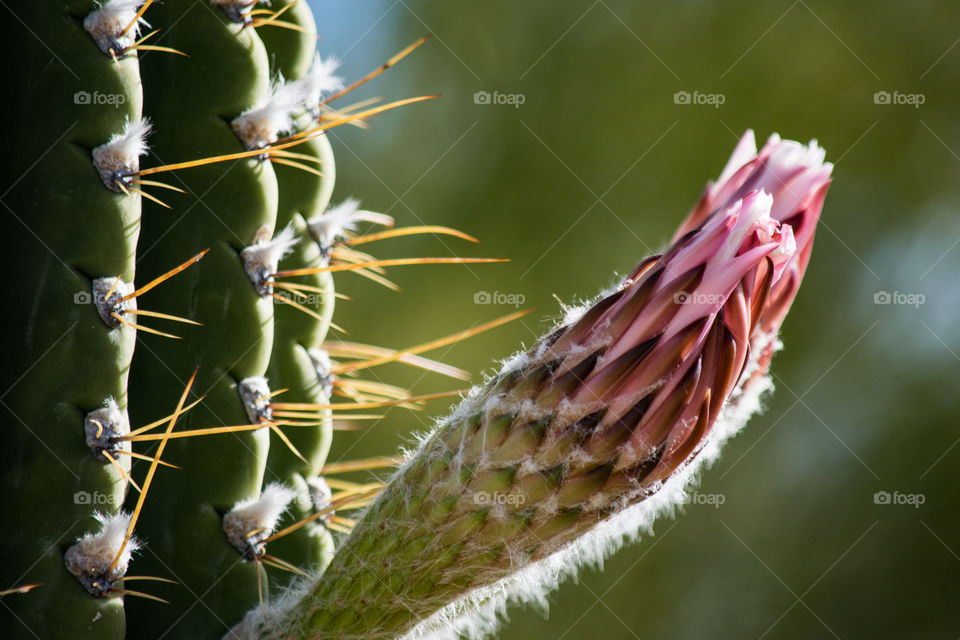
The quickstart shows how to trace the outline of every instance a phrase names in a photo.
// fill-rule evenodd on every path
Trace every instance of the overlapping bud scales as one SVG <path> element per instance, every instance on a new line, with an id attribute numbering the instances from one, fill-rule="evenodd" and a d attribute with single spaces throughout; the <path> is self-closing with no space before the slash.
<path id="1" fill-rule="evenodd" d="M 799 286 L 811 253 L 816 227 L 830 181 L 833 165 L 824 161 L 826 152 L 814 140 L 805 145 L 789 140 L 781 140 L 777 134 L 772 134 L 758 154 L 753 131 L 748 130 L 741 139 L 716 182 L 708 184 L 700 200 L 676 233 L 675 240 L 703 223 L 709 216 L 725 208 L 751 190 L 763 190 L 774 196 L 771 218 L 791 226 L 797 243 L 796 255 L 786 268 L 786 274 L 773 288 L 760 325 L 768 332 L 776 331 L 786 314 Z"/>
<path id="2" fill-rule="evenodd" d="M 542 346 L 518 371 L 522 376 L 537 370 L 552 370 L 541 385 L 548 402 L 533 397 L 542 418 L 555 413 L 571 424 L 587 422 L 582 444 L 570 450 L 578 460 L 574 468 L 581 472 L 609 463 L 617 492 L 632 487 L 644 493 L 666 478 L 700 447 L 747 362 L 755 301 L 761 306 L 766 282 L 776 283 L 796 248 L 790 226 L 777 224 L 769 215 L 772 199 L 766 192 L 752 192 L 671 247 L 663 256 L 645 261 L 623 285 L 554 339 L 554 343 Z M 623 494 L 629 503 L 635 496 Z"/>
<path id="3" fill-rule="evenodd" d="M 680 500 L 689 481 L 758 406 L 759 383 L 744 390 L 744 380 L 755 380 L 764 350 L 755 347 L 772 342 L 759 322 L 778 315 L 785 296 L 796 293 L 830 170 L 819 150 L 777 140 L 740 169 L 749 146 L 742 142 L 719 183 L 710 189 L 673 244 L 663 254 L 644 259 L 617 288 L 567 320 L 528 351 L 512 358 L 484 388 L 474 390 L 454 413 L 425 438 L 356 527 L 324 575 L 293 613 L 285 614 L 283 603 L 269 615 L 280 629 L 265 637 L 390 638 L 405 634 L 455 637 L 469 628 L 459 614 L 502 604 L 506 598 L 539 597 L 586 558 L 598 559 Z"/>
<path id="4" fill-rule="evenodd" d="M 752 336 L 755 357 L 744 387 L 762 384 L 773 355 L 779 345 L 776 334 L 795 297 L 811 254 L 815 232 L 831 177 L 833 164 L 825 162 L 825 151 L 813 140 L 806 145 L 782 139 L 776 134 L 771 135 L 764 147 L 758 153 L 753 131 L 748 130 L 742 137 L 716 182 L 707 185 L 700 200 L 676 233 L 674 240 L 702 224 L 710 217 L 750 190 L 761 189 L 773 195 L 774 201 L 770 217 L 793 228 L 797 249 L 793 258 L 785 267 L 783 276 L 772 286 L 757 324 L 760 330 Z"/>

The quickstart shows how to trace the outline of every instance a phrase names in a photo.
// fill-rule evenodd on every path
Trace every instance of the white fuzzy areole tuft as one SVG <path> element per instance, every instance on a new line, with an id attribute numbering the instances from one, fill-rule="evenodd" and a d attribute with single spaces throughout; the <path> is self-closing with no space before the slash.
<path id="1" fill-rule="evenodd" d="M 270 390 L 267 378 L 263 376 L 253 376 L 241 380 L 237 385 L 237 389 L 245 409 L 248 418 L 252 424 L 258 424 L 272 419 L 272 411 L 270 403 Z"/>
<path id="2" fill-rule="evenodd" d="M 105 452 L 116 458 L 119 451 L 129 451 L 131 447 L 130 442 L 118 439 L 129 433 L 129 424 L 126 412 L 121 410 L 114 397 L 108 397 L 101 407 L 89 412 L 85 417 L 84 424 L 86 444 L 91 450 L 95 458 L 103 462 L 108 461 L 103 452 Z"/>
<path id="3" fill-rule="evenodd" d="M 314 368 L 319 383 L 324 396 L 328 398 L 332 395 L 335 377 L 332 371 L 333 363 L 328 353 L 324 350 L 315 347 L 308 349 L 308 353 Z"/>
<path id="4" fill-rule="evenodd" d="M 241 251 L 241 256 L 244 262 L 245 270 L 259 295 L 268 297 L 273 291 L 272 283 L 274 276 L 278 269 L 279 261 L 291 252 L 293 247 L 300 241 L 292 224 L 286 227 L 271 239 L 269 235 L 269 228 L 262 228 L 258 233 L 254 243 Z"/>
<path id="5" fill-rule="evenodd" d="M 136 42 L 141 26 L 150 26 L 141 17 L 124 33 L 122 33 L 131 23 L 146 0 L 110 0 L 86 16 L 83 23 L 83 27 L 91 36 L 103 52 L 109 54 L 112 48 L 114 56 L 120 57 Z"/>
<path id="6" fill-rule="evenodd" d="M 259 497 L 241 500 L 223 517 L 223 528 L 231 543 L 244 555 L 261 556 L 264 550 L 264 540 L 272 534 L 280 518 L 297 495 L 297 491 L 278 483 L 270 483 L 261 493 Z"/>
<path id="7" fill-rule="evenodd" d="M 334 74 L 340 63 L 335 57 L 322 58 L 317 54 L 307 74 L 291 84 L 291 89 L 295 94 L 303 107 L 315 118 L 319 115 L 319 104 L 324 95 L 343 88 L 343 80 Z"/>
<path id="8" fill-rule="evenodd" d="M 281 134 L 292 130 L 294 126 L 294 115 L 303 108 L 302 100 L 298 94 L 296 83 L 285 84 L 281 76 L 273 86 L 270 93 L 251 108 L 245 111 L 231 122 L 231 127 L 248 150 L 261 149 L 277 141 Z"/>
<path id="9" fill-rule="evenodd" d="M 125 575 L 134 551 L 139 548 L 138 542 L 132 536 L 124 546 L 124 539 L 131 520 L 131 514 L 121 512 L 115 515 L 94 514 L 94 518 L 101 524 L 99 532 L 85 534 L 66 551 L 65 558 L 66 567 L 84 586 L 92 594 L 102 596 L 108 594 L 114 583 Z M 118 561 L 111 570 L 109 566 L 120 551 Z"/>
<path id="10" fill-rule="evenodd" d="M 277 141 L 281 134 L 288 133 L 296 129 L 296 116 L 305 112 L 314 118 L 318 117 L 321 97 L 326 93 L 342 86 L 342 80 L 332 74 L 339 64 L 335 58 L 321 59 L 318 54 L 308 74 L 297 80 L 286 84 L 280 76 L 273 86 L 270 93 L 253 107 L 245 111 L 231 122 L 231 126 L 238 137 L 248 150 L 262 149 Z"/>
<path id="11" fill-rule="evenodd" d="M 332 499 L 333 493 L 330 487 L 326 481 L 322 476 L 314 476 L 306 479 L 311 503 L 311 507 L 314 512 L 319 512 L 330 508 L 332 504 Z M 334 511 L 330 511 L 319 517 L 324 524 L 334 515 Z"/>
<path id="12" fill-rule="evenodd" d="M 139 158 L 147 153 L 148 149 L 146 138 L 153 127 L 147 118 L 127 122 L 122 132 L 111 137 L 108 142 L 95 148 L 92 153 L 93 163 L 106 187 L 115 191 L 121 191 L 116 183 L 129 184 L 130 174 L 136 173 L 139 169 Z"/>
<path id="13" fill-rule="evenodd" d="M 335 242 L 344 237 L 349 232 L 355 230 L 358 223 L 364 221 L 388 227 L 393 226 L 393 218 L 387 215 L 371 211 L 359 209 L 359 201 L 353 198 L 348 198 L 338 205 L 332 207 L 322 214 L 307 221 L 310 231 L 320 246 L 322 252 L 327 255 Z"/>
<path id="14" fill-rule="evenodd" d="M 125 325 L 112 314 L 122 315 L 129 311 L 136 309 L 136 298 L 125 300 L 122 299 L 134 291 L 133 285 L 114 277 L 94 279 L 91 290 L 92 300 L 102 321 L 112 329 L 119 329 Z"/>

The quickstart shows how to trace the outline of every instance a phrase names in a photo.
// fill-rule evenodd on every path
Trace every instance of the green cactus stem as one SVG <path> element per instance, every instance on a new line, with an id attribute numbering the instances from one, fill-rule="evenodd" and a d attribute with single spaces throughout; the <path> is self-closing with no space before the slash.
<path id="1" fill-rule="evenodd" d="M 180 427 L 247 424 L 249 418 L 237 388 L 242 380 L 264 375 L 272 344 L 272 299 L 259 293 L 245 270 L 241 252 L 259 237 L 273 235 L 278 195 L 272 164 L 253 158 L 196 167 L 171 174 L 166 181 L 188 192 L 170 199 L 174 212 L 153 203 L 145 203 L 138 264 L 147 269 L 168 255 L 211 249 L 201 266 L 185 273 L 162 291 L 162 303 L 168 312 L 204 323 L 181 339 L 137 350 L 131 373 L 131 417 L 141 425 L 168 414 L 192 370 L 199 369 L 193 393 L 206 396 L 202 404 L 181 418 Z M 237 502 L 259 494 L 269 445 L 266 429 L 170 442 L 164 458 L 183 468 L 166 474 L 155 485 L 136 529 L 145 546 L 137 560 L 138 572 L 175 579 L 179 585 L 158 584 L 151 592 L 172 604 L 161 608 L 149 600 L 128 603 L 128 624 L 132 637 L 149 638 L 169 633 L 179 637 L 212 637 L 222 632 L 224 622 L 258 601 L 258 567 L 236 550 L 223 531 L 222 518 Z M 189 55 L 147 55 L 142 66 L 145 111 L 157 130 L 151 163 L 177 162 L 244 151 L 230 122 L 266 96 L 270 86 L 267 54 L 255 30 L 233 22 L 223 10 L 192 0 L 170 0 L 150 6 L 149 21 L 163 35 L 162 44 Z"/>
<path id="2" fill-rule="evenodd" d="M 5 602 L 0 624 L 9 638 L 58 637 L 119 639 L 124 636 L 124 601 L 118 596 L 96 597 L 87 589 L 96 590 L 67 571 L 66 556 L 78 539 L 100 529 L 93 515 L 116 516 L 126 488 L 121 471 L 87 443 L 85 423 L 99 415 L 120 430 L 126 429 L 127 377 L 136 333 L 128 327 L 106 325 L 93 301 L 96 279 L 118 277 L 132 282 L 140 213 L 139 199 L 105 186 L 94 163 L 94 150 L 122 136 L 126 127 L 140 122 L 142 104 L 137 53 L 118 51 L 116 63 L 83 26 L 98 9 L 94 1 L 20 3 L 4 25 L 3 41 L 7 60 L 16 60 L 17 73 L 8 74 L 3 122 L 33 124 L 6 126 L 1 187 L 9 245 L 5 255 L 11 275 L 4 289 L 17 311 L 5 314 L 2 412 L 6 439 L 0 451 L 0 475 L 5 491 L 0 518 L 7 526 L 0 556 L 4 584 L 42 583 L 41 587 Z M 117 464 L 126 471 L 130 459 L 116 454 Z"/>

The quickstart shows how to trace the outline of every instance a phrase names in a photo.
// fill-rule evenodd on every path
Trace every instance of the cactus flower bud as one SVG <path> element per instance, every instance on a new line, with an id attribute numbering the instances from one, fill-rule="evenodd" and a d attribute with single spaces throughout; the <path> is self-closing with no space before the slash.
<path id="1" fill-rule="evenodd" d="M 774 199 L 771 215 L 776 221 L 787 224 L 793 229 L 797 245 L 796 255 L 788 266 L 786 276 L 774 285 L 767 307 L 764 311 L 760 326 L 767 332 L 776 331 L 787 312 L 798 288 L 810 256 L 816 227 L 829 184 L 833 165 L 824 161 L 825 151 L 813 141 L 806 145 L 780 139 L 778 135 L 773 134 L 758 154 L 753 131 L 748 130 L 741 139 L 717 181 L 707 185 L 700 201 L 677 231 L 673 241 L 698 226 L 716 211 L 727 208 L 734 200 L 741 198 L 750 190 L 763 190 L 772 195 Z"/>
<path id="2" fill-rule="evenodd" d="M 410 632 L 419 637 L 445 631 L 450 638 L 465 629 L 473 611 L 492 612 L 508 598 L 537 596 L 584 560 L 597 559 L 676 502 L 693 473 L 754 410 L 776 331 L 802 278 L 829 177 L 822 150 L 774 139 L 757 155 L 748 132 L 716 184 L 710 186 L 664 254 L 644 259 L 616 289 L 569 318 L 526 352 L 512 357 L 494 379 L 465 398 L 460 407 L 421 442 L 340 548 L 332 564 L 295 607 L 279 605 L 268 613 L 271 638 L 392 638 Z M 241 637 L 255 637 L 263 615 L 254 610 Z"/>
<path id="3" fill-rule="evenodd" d="M 752 386 L 762 383 L 777 345 L 776 335 L 798 289 L 810 257 L 815 232 L 834 165 L 824 162 L 825 151 L 812 140 L 808 145 L 782 140 L 774 133 L 758 153 L 753 131 L 749 130 L 742 137 L 717 181 L 707 185 L 700 200 L 677 231 L 674 240 L 700 225 L 708 217 L 752 189 L 762 189 L 774 196 L 771 217 L 792 227 L 798 249 L 785 270 L 785 274 L 773 286 L 758 322 L 761 331 L 754 338 L 756 356 L 752 374 L 742 385 L 747 397 Z"/>

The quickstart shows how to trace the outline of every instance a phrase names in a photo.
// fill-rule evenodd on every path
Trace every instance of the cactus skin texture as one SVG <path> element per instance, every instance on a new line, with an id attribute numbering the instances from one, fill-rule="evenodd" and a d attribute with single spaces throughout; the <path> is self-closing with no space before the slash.
<path id="1" fill-rule="evenodd" d="M 0 191 L 6 240 L 4 291 L 15 303 L 17 312 L 4 313 L 2 399 L 4 443 L 0 450 L 0 481 L 5 490 L 0 505 L 0 522 L 4 522 L 4 542 L 0 547 L 0 581 L 5 585 L 44 583 L 42 587 L 3 601 L 0 623 L 3 638 L 55 637 L 117 639 L 124 637 L 124 601 L 91 597 L 64 568 L 64 554 L 79 535 L 97 530 L 93 512 L 115 513 L 123 497 L 124 483 L 114 466 L 93 457 L 84 442 L 84 417 L 112 397 L 125 412 L 127 377 L 135 337 L 132 329 L 107 327 L 89 302 L 94 278 L 121 276 L 132 282 L 140 203 L 104 187 L 91 163 L 91 151 L 122 131 L 127 120 L 138 121 L 142 107 L 137 55 L 126 56 L 116 64 L 101 52 L 80 23 L 97 5 L 91 0 L 17 2 L 16 14 L 3 21 L 2 41 L 7 61 L 16 61 L 16 73 L 6 74 L 3 107 L 5 147 Z M 116 104 L 83 103 L 94 92 L 115 97 Z M 47 45 L 56 47 L 54 60 Z"/>
<path id="2" fill-rule="evenodd" d="M 191 371 L 199 368 L 194 390 L 207 398 L 193 411 L 181 417 L 180 428 L 246 424 L 250 422 L 235 386 L 243 379 L 264 375 L 271 351 L 273 301 L 258 294 L 244 270 L 240 254 L 263 227 L 272 235 L 279 195 L 271 163 L 244 159 L 179 171 L 170 182 L 188 191 L 173 213 L 153 203 L 145 203 L 138 261 L 142 269 L 160 262 L 166 256 L 192 253 L 211 248 L 200 269 L 190 269 L 168 283 L 156 295 L 167 312 L 202 322 L 205 327 L 186 331 L 184 340 L 170 340 L 136 351 L 131 374 L 131 419 L 141 425 L 169 414 Z M 132 638 L 150 638 L 169 633 L 179 637 L 204 638 L 222 633 L 223 623 L 258 602 L 257 566 L 244 560 L 223 533 L 221 516 L 240 500 L 259 494 L 270 443 L 265 429 L 209 438 L 194 438 L 170 442 L 164 458 L 183 468 L 155 483 L 136 530 L 147 546 L 137 559 L 137 572 L 173 578 L 181 585 L 160 584 L 151 592 L 171 602 L 162 608 L 147 600 L 128 602 L 128 624 Z M 175 162 L 244 151 L 244 147 L 232 129 L 229 121 L 254 105 L 270 90 L 268 56 L 255 30 L 230 21 L 222 10 L 194 0 L 167 0 L 150 7 L 148 21 L 164 35 L 163 44 L 188 53 L 190 57 L 171 55 L 147 55 L 141 69 L 144 85 L 144 110 L 158 132 L 151 149 L 160 162 Z M 202 593 L 204 605 L 195 604 Z"/>
<path id="3" fill-rule="evenodd" d="M 675 242 L 663 253 L 643 260 L 618 288 L 563 323 L 526 353 L 511 358 L 498 376 L 466 398 L 457 411 L 424 440 L 342 544 L 327 571 L 290 611 L 273 610 L 264 629 L 256 630 L 257 612 L 249 613 L 246 637 L 292 640 L 306 638 L 377 639 L 399 637 L 440 611 L 440 625 L 452 622 L 442 616 L 466 597 L 474 605 L 492 597 L 482 590 L 569 549 L 581 554 L 575 543 L 603 527 L 605 523 L 691 477 L 706 447 L 714 449 L 748 417 L 760 386 L 779 325 L 800 284 L 832 166 L 823 163 L 823 150 L 773 138 L 760 155 L 743 150 L 753 142 L 749 132 L 714 190 L 688 220 Z M 785 219 L 799 224 L 797 237 Z"/>

